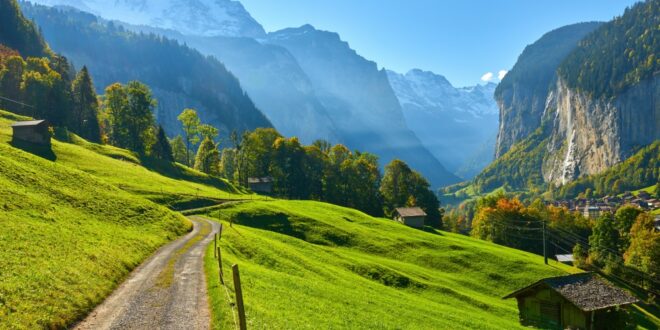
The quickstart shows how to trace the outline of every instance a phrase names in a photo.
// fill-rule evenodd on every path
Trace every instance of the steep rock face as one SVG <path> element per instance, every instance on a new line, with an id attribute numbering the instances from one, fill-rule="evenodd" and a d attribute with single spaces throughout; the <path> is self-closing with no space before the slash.
<path id="1" fill-rule="evenodd" d="M 513 68 L 505 77 L 497 88 L 495 95 L 500 111 L 500 124 L 495 153 L 495 157 L 499 158 L 507 152 L 513 144 L 521 140 L 536 130 L 540 125 L 549 92 L 556 80 L 558 67 L 567 55 L 577 47 L 579 41 L 602 24 L 597 22 L 572 24 L 547 33 L 534 43 L 526 47 Z"/>
<path id="2" fill-rule="evenodd" d="M 385 70 L 379 70 L 376 64 L 361 57 L 335 33 L 317 30 L 308 24 L 299 28 L 286 29 L 269 34 L 265 42 L 285 48 L 293 55 L 309 78 L 314 88 L 314 92 L 327 112 L 338 131 L 339 141 L 346 144 L 350 147 L 374 153 L 381 157 L 381 163 L 385 164 L 395 158 L 400 158 L 425 175 L 434 187 L 440 186 L 456 182 L 458 178 L 446 170 L 440 162 L 424 147 L 419 139 L 407 126 L 399 101 L 391 87 Z"/>
<path id="3" fill-rule="evenodd" d="M 553 119 L 553 127 L 548 146 L 549 156 L 544 163 L 543 174 L 546 182 L 562 185 L 572 181 L 582 176 L 600 173 L 631 156 L 636 150 L 660 138 L 660 83 L 660 76 L 656 76 L 631 87 L 613 99 L 594 99 L 585 93 L 572 90 L 567 87 L 563 79 L 558 79 L 556 86 L 548 98 L 547 115 Z"/>
<path id="4" fill-rule="evenodd" d="M 407 125 L 420 139 L 426 148 L 451 171 L 468 180 L 478 173 L 493 160 L 494 144 L 498 127 L 498 108 L 493 96 L 496 86 L 492 83 L 470 87 L 456 88 L 443 76 L 420 70 L 412 70 L 405 74 L 388 71 L 388 78 L 401 105 Z"/>

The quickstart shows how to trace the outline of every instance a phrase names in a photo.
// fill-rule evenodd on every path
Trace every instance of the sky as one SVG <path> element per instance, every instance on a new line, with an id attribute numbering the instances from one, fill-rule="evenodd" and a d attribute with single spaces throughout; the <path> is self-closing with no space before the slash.
<path id="1" fill-rule="evenodd" d="M 534 42 L 545 33 L 568 24 L 589 21 L 606 21 L 622 14 L 626 7 L 635 4 L 635 0 L 239 0 L 253 16 L 269 32 L 288 27 L 296 27 L 309 23 L 318 29 L 338 32 L 359 54 L 385 68 L 404 73 L 414 68 L 432 71 L 443 75 L 457 87 L 468 86 L 488 81 L 497 82 L 513 65 L 525 46 Z"/>

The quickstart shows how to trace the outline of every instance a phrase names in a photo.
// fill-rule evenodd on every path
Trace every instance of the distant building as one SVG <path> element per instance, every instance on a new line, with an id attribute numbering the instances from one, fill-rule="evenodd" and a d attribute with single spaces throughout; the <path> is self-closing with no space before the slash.
<path id="1" fill-rule="evenodd" d="M 49 146 L 51 145 L 51 137 L 48 124 L 45 120 L 35 120 L 33 121 L 26 121 L 16 122 L 11 125 L 13 132 L 13 142 L 26 142 Z"/>
<path id="2" fill-rule="evenodd" d="M 574 260 L 573 254 L 564 254 L 562 255 L 556 255 L 556 258 L 558 262 L 566 264 L 571 265 L 573 264 Z"/>
<path id="3" fill-rule="evenodd" d="M 656 215 L 654 219 L 654 226 L 656 230 L 656 231 L 660 231 L 660 215 Z"/>
<path id="4" fill-rule="evenodd" d="M 651 195 L 646 191 L 640 191 L 637 196 L 638 198 L 645 199 L 651 199 Z"/>
<path id="5" fill-rule="evenodd" d="M 420 228 L 424 227 L 425 219 L 427 215 L 421 208 L 417 207 L 412 207 L 408 208 L 396 208 L 395 213 L 395 220 L 403 224 L 411 227 Z"/>
<path id="6" fill-rule="evenodd" d="M 253 192 L 265 194 L 272 194 L 273 184 L 274 181 L 272 177 L 263 177 L 261 178 L 248 178 L 248 186 Z"/>
<path id="7" fill-rule="evenodd" d="M 521 325 L 553 329 L 595 329 L 602 325 L 602 320 L 609 313 L 614 311 L 616 307 L 629 305 L 639 301 L 627 292 L 608 283 L 593 273 L 577 274 L 543 279 L 508 295 L 504 299 L 517 298 Z"/>
<path id="8" fill-rule="evenodd" d="M 597 218 L 600 216 L 601 212 L 600 208 L 597 206 L 590 206 L 588 205 L 584 207 L 583 216 L 587 218 Z"/>

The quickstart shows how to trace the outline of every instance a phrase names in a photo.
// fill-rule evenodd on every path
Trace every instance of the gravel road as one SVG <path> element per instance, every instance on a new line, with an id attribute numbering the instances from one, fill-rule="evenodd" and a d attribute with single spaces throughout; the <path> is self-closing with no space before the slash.
<path id="1" fill-rule="evenodd" d="M 210 312 L 208 306 L 206 282 L 203 266 L 203 258 L 207 245 L 213 241 L 213 235 L 219 230 L 219 224 L 199 217 L 188 217 L 194 224 L 193 230 L 185 236 L 163 247 L 134 271 L 126 281 L 85 319 L 73 329 L 208 329 L 210 324 Z"/>

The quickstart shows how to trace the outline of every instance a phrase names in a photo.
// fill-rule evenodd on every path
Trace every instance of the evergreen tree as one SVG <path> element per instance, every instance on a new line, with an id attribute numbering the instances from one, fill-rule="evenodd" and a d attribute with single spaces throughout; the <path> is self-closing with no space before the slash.
<path id="1" fill-rule="evenodd" d="M 178 116 L 178 120 L 182 123 L 183 129 L 185 135 L 184 139 L 186 148 L 186 159 L 185 164 L 189 166 L 191 165 L 190 156 L 192 148 L 199 142 L 199 128 L 201 123 L 196 111 L 192 109 L 184 109 L 184 111 Z"/>
<path id="2" fill-rule="evenodd" d="M 176 137 L 169 141 L 172 148 L 173 156 L 175 161 L 182 164 L 185 164 L 187 160 L 187 152 L 186 148 L 185 143 L 181 135 L 177 135 Z"/>
<path id="3" fill-rule="evenodd" d="M 219 172 L 221 176 L 227 179 L 232 181 L 235 179 L 236 167 L 236 162 L 237 150 L 233 148 L 224 148 L 221 154 L 221 158 L 219 168 Z"/>
<path id="4" fill-rule="evenodd" d="M 74 132 L 86 139 L 95 142 L 101 142 L 101 135 L 98 114 L 99 111 L 98 98 L 93 85 L 91 77 L 86 67 L 83 67 L 72 83 L 72 91 L 73 103 L 72 112 L 69 118 L 69 128 Z"/>
<path id="5" fill-rule="evenodd" d="M 194 168 L 202 172 L 209 174 L 214 175 L 218 174 L 218 168 L 220 160 L 219 152 L 216 145 L 210 137 L 206 137 L 201 143 L 196 156 Z"/>
<path id="6" fill-rule="evenodd" d="M 156 158 L 170 162 L 174 162 L 174 157 L 173 153 L 172 148 L 168 139 L 162 126 L 158 126 L 155 143 L 151 146 L 151 155 Z"/>

